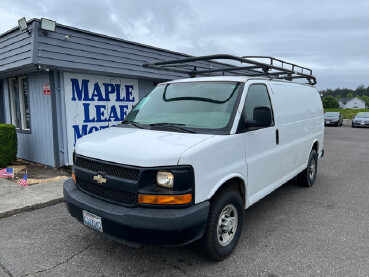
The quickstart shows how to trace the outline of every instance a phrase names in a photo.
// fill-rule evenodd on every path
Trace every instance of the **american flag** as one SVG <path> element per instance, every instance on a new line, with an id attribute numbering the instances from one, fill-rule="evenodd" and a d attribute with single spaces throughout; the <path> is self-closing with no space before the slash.
<path id="1" fill-rule="evenodd" d="M 0 171 L 0 178 L 5 178 L 9 177 L 14 178 L 14 175 L 13 168 L 5 168 L 1 170 Z"/>
<path id="2" fill-rule="evenodd" d="M 28 186 L 27 181 L 27 172 L 23 178 L 19 183 L 20 184 L 24 187 Z"/>

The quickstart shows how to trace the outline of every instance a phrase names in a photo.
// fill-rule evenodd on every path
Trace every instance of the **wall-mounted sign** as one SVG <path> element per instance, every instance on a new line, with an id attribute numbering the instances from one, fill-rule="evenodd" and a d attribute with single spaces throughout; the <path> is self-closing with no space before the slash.
<path id="1" fill-rule="evenodd" d="M 50 95 L 51 91 L 50 90 L 50 84 L 46 84 L 44 85 L 43 86 L 43 95 Z"/>
<path id="2" fill-rule="evenodd" d="M 69 164 L 72 164 L 72 155 L 76 141 L 83 136 L 91 133 L 97 131 L 114 126 L 121 122 L 132 108 L 139 100 L 138 87 L 138 81 L 133 79 L 128 79 L 91 75 L 68 73 L 64 73 L 64 79 L 67 127 L 68 150 Z"/>

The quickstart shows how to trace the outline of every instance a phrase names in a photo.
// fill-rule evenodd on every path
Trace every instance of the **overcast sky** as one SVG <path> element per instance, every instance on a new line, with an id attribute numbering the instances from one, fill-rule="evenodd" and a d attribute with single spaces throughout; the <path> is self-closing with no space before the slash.
<path id="1" fill-rule="evenodd" d="M 318 81 L 317 88 L 321 89 L 342 87 L 355 88 L 361 84 L 369 86 L 369 1 L 365 0 L 342 1 L 338 0 L 302 1 L 286 1 L 278 0 L 262 1 L 230 0 L 226 1 L 196 0 L 124 0 L 114 1 L 92 0 L 85 1 L 71 0 L 24 0 L 20 1 L 2 0 L 0 14 L 0 34 L 18 25 L 17 20 L 24 16 L 28 19 L 46 17 L 59 23 L 158 47 L 194 55 L 204 55 L 222 53 L 241 55 L 259 55 L 272 56 L 299 64 L 311 68 Z"/>

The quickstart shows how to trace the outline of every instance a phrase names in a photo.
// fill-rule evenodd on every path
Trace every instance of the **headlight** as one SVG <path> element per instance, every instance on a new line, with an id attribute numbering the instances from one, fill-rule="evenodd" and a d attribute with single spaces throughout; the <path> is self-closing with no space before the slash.
<path id="1" fill-rule="evenodd" d="M 168 188 L 173 188 L 174 178 L 174 174 L 168 171 L 158 171 L 156 177 L 157 185 Z"/>

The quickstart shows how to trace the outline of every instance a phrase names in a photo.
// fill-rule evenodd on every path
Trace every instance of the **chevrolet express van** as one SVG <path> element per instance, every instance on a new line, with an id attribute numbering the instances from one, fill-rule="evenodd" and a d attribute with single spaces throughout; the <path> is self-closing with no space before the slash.
<path id="1" fill-rule="evenodd" d="M 323 108 L 318 91 L 312 86 L 279 79 L 238 76 L 217 76 L 177 80 L 159 84 L 137 104 L 120 125 L 88 135 L 78 140 L 74 152 L 73 178 L 64 182 L 64 195 L 69 213 L 81 222 L 110 238 L 129 245 L 153 244 L 162 245 L 182 245 L 198 240 L 203 251 L 213 260 L 222 260 L 233 251 L 242 233 L 243 211 L 294 177 L 304 186 L 312 186 L 317 176 L 318 159 L 323 156 L 324 130 Z"/>

